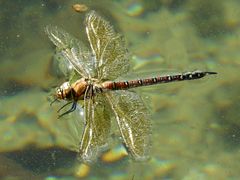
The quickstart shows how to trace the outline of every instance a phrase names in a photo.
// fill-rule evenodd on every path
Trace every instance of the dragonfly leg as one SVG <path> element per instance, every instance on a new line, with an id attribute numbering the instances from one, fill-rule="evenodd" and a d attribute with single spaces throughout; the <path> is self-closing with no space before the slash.
<path id="1" fill-rule="evenodd" d="M 63 108 L 72 103 L 71 101 L 69 102 L 68 102 L 65 104 L 60 108 L 59 108 L 57 112 L 59 113 Z"/>
<path id="2" fill-rule="evenodd" d="M 59 100 L 56 98 L 54 100 L 50 102 L 50 106 L 53 106 L 51 105 L 57 101 Z"/>
<path id="3" fill-rule="evenodd" d="M 75 100 L 72 104 L 72 107 L 70 109 L 63 113 L 58 116 L 58 119 L 65 115 L 74 111 L 75 109 L 76 111 L 77 103 Z M 64 105 L 65 106 L 71 103 L 71 102 Z M 61 110 L 63 108 L 62 106 Z"/>

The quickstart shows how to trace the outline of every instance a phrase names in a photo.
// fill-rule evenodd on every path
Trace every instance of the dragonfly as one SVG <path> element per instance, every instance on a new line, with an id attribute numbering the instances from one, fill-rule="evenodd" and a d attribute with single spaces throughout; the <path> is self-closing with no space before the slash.
<path id="1" fill-rule="evenodd" d="M 116 79 L 129 72 L 129 54 L 123 36 L 115 31 L 112 24 L 93 10 L 86 13 L 85 22 L 85 28 L 89 46 L 87 46 L 81 41 L 68 33 L 64 30 L 56 26 L 48 25 L 45 29 L 46 34 L 56 47 L 56 52 L 62 57 L 62 61 L 69 66 L 73 75 L 69 76 L 69 81 L 64 82 L 60 87 L 56 89 L 55 96 L 55 100 L 64 100 L 68 102 L 58 111 L 60 111 L 67 105 L 72 104 L 70 109 L 60 115 L 60 117 L 72 112 L 76 109 L 78 102 L 82 101 L 84 116 L 84 126 L 78 149 L 80 160 L 87 162 L 91 162 L 96 159 L 101 148 L 108 145 L 108 140 L 111 134 L 111 119 L 115 119 L 119 128 L 122 140 L 130 155 L 136 160 L 146 160 L 149 156 L 149 150 L 151 127 L 150 117 L 147 109 L 141 96 L 131 89 L 143 86 L 147 86 L 178 81 L 193 80 L 202 78 L 207 75 L 217 74 L 216 72 L 195 70 L 195 71 L 147 78 L 127 81 L 116 81 Z"/>

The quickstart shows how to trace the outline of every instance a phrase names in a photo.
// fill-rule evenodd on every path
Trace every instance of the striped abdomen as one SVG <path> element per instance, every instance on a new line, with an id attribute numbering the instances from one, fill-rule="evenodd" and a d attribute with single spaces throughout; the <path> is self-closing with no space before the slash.
<path id="1" fill-rule="evenodd" d="M 161 76 L 150 78 L 136 80 L 126 81 L 114 82 L 110 81 L 108 82 L 104 82 L 102 85 L 103 88 L 111 90 L 120 90 L 138 87 L 143 86 L 147 86 L 162 83 L 167 83 L 175 81 L 179 81 L 190 80 L 199 79 L 207 75 L 214 74 L 218 74 L 215 72 L 206 72 L 198 71 L 194 71 L 192 72 L 187 72 L 187 73 L 171 75 Z"/>

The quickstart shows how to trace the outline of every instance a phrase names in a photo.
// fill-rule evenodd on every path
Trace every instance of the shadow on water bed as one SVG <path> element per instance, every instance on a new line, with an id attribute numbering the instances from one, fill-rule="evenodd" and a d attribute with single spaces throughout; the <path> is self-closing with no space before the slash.
<path id="1" fill-rule="evenodd" d="M 26 148 L 25 150 L 6 153 L 2 154 L 5 156 L 10 159 L 15 161 L 15 162 L 23 167 L 23 168 L 36 174 L 54 174 L 54 170 L 55 171 L 61 168 L 64 169 L 69 169 L 73 166 L 75 161 L 76 161 L 76 153 L 58 148 L 41 149 L 35 148 Z"/>

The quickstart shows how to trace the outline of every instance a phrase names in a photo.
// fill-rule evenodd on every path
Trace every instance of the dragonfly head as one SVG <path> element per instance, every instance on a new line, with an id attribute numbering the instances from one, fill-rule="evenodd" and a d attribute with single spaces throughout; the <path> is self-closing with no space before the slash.
<path id="1" fill-rule="evenodd" d="M 71 99 L 72 97 L 72 90 L 71 86 L 69 82 L 64 82 L 60 87 L 56 89 L 56 93 L 55 95 L 57 99 Z"/>

